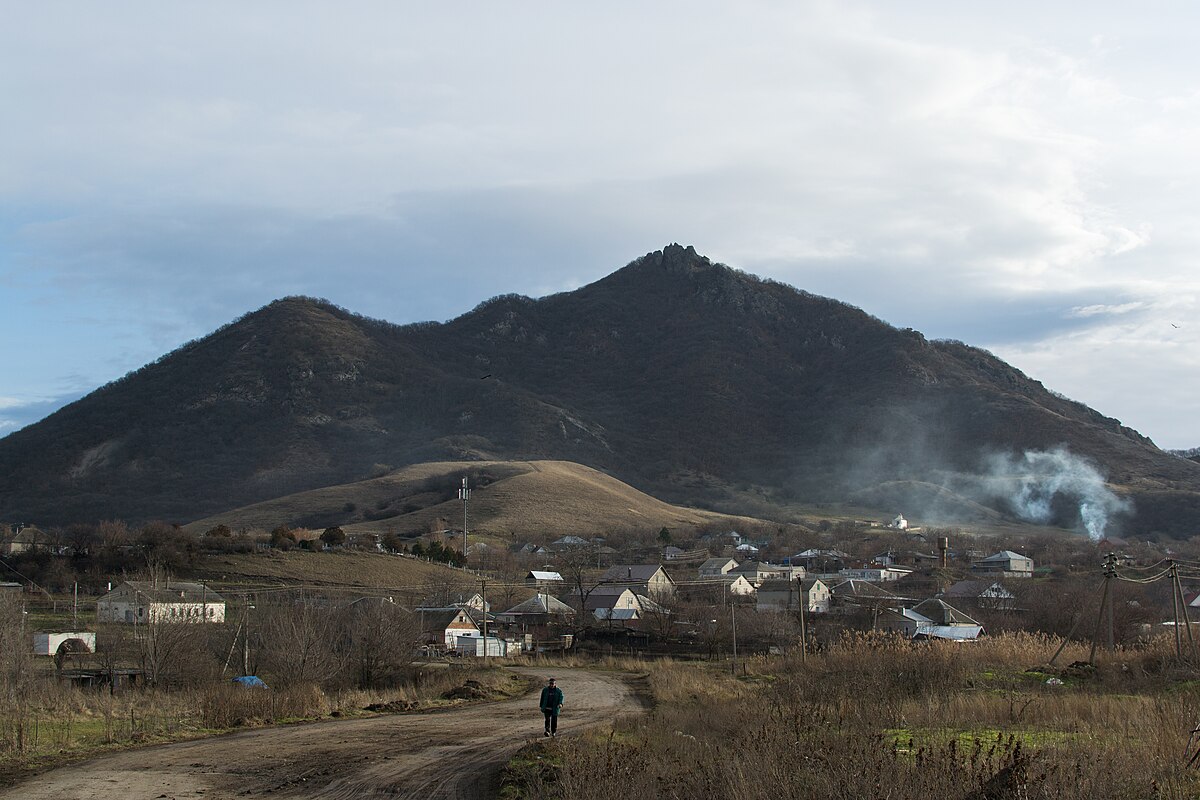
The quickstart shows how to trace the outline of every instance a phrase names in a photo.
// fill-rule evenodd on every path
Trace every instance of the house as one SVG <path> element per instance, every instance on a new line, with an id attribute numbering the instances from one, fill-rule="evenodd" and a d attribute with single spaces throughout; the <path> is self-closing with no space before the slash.
<path id="1" fill-rule="evenodd" d="M 871 559 L 871 563 L 876 565 L 885 566 L 934 567 L 940 565 L 940 556 L 933 553 L 925 553 L 914 550 L 897 550 L 893 549 L 876 555 Z"/>
<path id="2" fill-rule="evenodd" d="M 41 550 L 52 550 L 61 555 L 66 549 L 60 546 L 52 546 L 51 537 L 45 532 L 35 526 L 16 525 L 6 537 L 0 543 L 0 554 L 10 555 Z"/>
<path id="3" fill-rule="evenodd" d="M 632 616 L 626 615 L 626 618 L 636 618 L 636 613 L 640 608 L 637 593 L 630 586 L 599 585 L 584 593 L 582 600 L 582 611 L 590 612 L 603 619 L 617 619 L 612 612 L 633 612 Z M 573 592 L 570 596 L 562 598 L 566 604 L 580 606 L 580 596 Z"/>
<path id="4" fill-rule="evenodd" d="M 1032 559 L 1013 551 L 1005 550 L 983 559 L 972 562 L 970 570 L 974 574 L 989 575 L 993 576 L 1015 578 L 1031 578 L 1034 570 L 1034 564 Z"/>
<path id="5" fill-rule="evenodd" d="M 590 544 L 587 540 L 577 536 L 571 535 L 566 535 L 552 542 L 552 548 L 557 551 L 577 549 L 588 546 Z"/>
<path id="6" fill-rule="evenodd" d="M 518 625 L 524 628 L 545 625 L 555 622 L 562 622 L 575 615 L 575 610 L 569 605 L 548 594 L 538 593 L 531 598 L 518 604 L 507 610 L 496 615 L 497 622 L 503 624 Z"/>
<path id="7" fill-rule="evenodd" d="M 700 548 L 689 550 L 683 550 L 679 548 L 670 546 L 664 549 L 664 559 L 680 562 L 697 563 L 705 561 L 709 558 L 709 551 L 704 548 Z"/>
<path id="8" fill-rule="evenodd" d="M 745 556 L 753 556 L 760 552 L 758 546 L 745 542 L 737 546 L 733 549 L 740 555 Z"/>
<path id="9" fill-rule="evenodd" d="M 416 613 L 423 643 L 454 649 L 459 636 L 468 635 L 480 635 L 481 627 L 479 620 L 481 612 L 465 607 L 454 607 L 435 609 L 417 609 Z"/>
<path id="10" fill-rule="evenodd" d="M 634 564 L 632 565 L 615 565 L 607 570 L 601 577 L 599 583 L 620 586 L 638 587 L 642 593 L 652 597 L 673 595 L 675 588 L 674 582 L 659 564 Z"/>
<path id="11" fill-rule="evenodd" d="M 895 517 L 887 526 L 888 528 L 896 530 L 907 530 L 909 527 L 909 522 L 900 514 Z"/>
<path id="12" fill-rule="evenodd" d="M 809 573 L 832 574 L 844 568 L 851 557 L 846 553 L 833 549 L 813 549 L 801 552 L 790 557 L 789 564 L 804 566 Z"/>
<path id="13" fill-rule="evenodd" d="M 751 584 L 757 588 L 765 581 L 774 578 L 788 577 L 789 569 L 762 562 L 750 560 L 743 562 L 729 572 L 730 575 L 743 575 Z"/>
<path id="14" fill-rule="evenodd" d="M 880 583 L 898 580 L 911 574 L 913 570 L 904 567 L 894 566 L 880 566 L 879 565 L 856 568 L 847 568 L 839 571 L 839 575 L 844 578 L 862 580 L 875 583 Z"/>
<path id="15" fill-rule="evenodd" d="M 905 599 L 879 587 L 877 584 L 857 579 L 848 579 L 830 588 L 830 613 L 851 614 L 863 608 L 876 610 L 893 606 L 900 606 Z"/>
<path id="16" fill-rule="evenodd" d="M 18 594 L 23 590 L 23 585 L 18 582 L 0 582 L 0 595 L 7 594 Z"/>
<path id="17" fill-rule="evenodd" d="M 538 587 L 542 591 L 550 590 L 554 587 L 562 586 L 564 581 L 560 573 L 552 571 L 547 571 L 531 570 L 525 577 L 524 582 L 526 586 Z"/>
<path id="18" fill-rule="evenodd" d="M 716 558 L 711 558 L 703 562 L 698 569 L 698 573 L 701 578 L 719 576 L 726 574 L 735 568 L 739 564 L 736 560 L 726 557 L 720 557 Z"/>
<path id="19" fill-rule="evenodd" d="M 730 573 L 725 575 L 707 576 L 677 585 L 676 590 L 677 594 L 682 594 L 691 599 L 707 599 L 713 602 L 719 602 L 723 603 L 731 597 L 742 597 L 755 595 L 755 587 L 741 574 Z"/>
<path id="20" fill-rule="evenodd" d="M 980 580 L 964 580 L 956 583 L 945 590 L 940 596 L 947 599 L 974 605 L 978 607 L 1002 610 L 1009 610 L 1014 607 L 1016 596 L 999 583 Z"/>
<path id="21" fill-rule="evenodd" d="M 803 580 L 769 579 L 758 587 L 756 611 L 797 611 L 802 605 L 807 613 L 827 613 L 830 609 L 831 594 L 827 585 L 818 578 Z"/>
<path id="22" fill-rule="evenodd" d="M 976 640 L 983 632 L 983 627 L 975 620 L 941 600 L 935 598 L 919 603 L 915 607 L 885 612 L 878 621 L 878 625 L 881 629 L 899 632 L 912 639 L 944 639 L 960 641 Z"/>
<path id="23" fill-rule="evenodd" d="M 490 612 L 490 603 L 486 603 L 480 593 L 475 593 L 470 595 L 463 593 L 449 594 L 441 594 L 428 598 L 421 603 L 415 610 L 419 611 L 426 610 L 443 610 L 451 608 L 465 608 L 480 612 Z"/>
<path id="24" fill-rule="evenodd" d="M 225 622 L 226 600 L 202 583 L 170 581 L 161 582 L 139 581 L 125 581 L 97 600 L 97 622 L 140 624 L 163 622 Z"/>

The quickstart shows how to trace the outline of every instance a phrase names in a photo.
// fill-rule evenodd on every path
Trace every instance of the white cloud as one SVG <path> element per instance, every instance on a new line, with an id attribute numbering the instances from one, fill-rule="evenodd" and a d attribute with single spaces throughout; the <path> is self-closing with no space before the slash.
<path id="1" fill-rule="evenodd" d="M 1072 317 L 1083 318 L 1105 315 L 1116 315 L 1127 314 L 1133 311 L 1144 309 L 1146 305 L 1140 302 L 1131 302 L 1115 305 L 1097 304 L 1072 308 L 1067 314 Z"/>

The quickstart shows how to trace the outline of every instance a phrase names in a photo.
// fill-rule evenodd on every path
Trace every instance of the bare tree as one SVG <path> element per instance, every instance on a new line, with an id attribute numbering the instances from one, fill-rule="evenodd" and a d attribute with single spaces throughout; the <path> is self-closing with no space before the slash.
<path id="1" fill-rule="evenodd" d="M 12 703 L 26 696 L 32 684 L 32 656 L 25 629 L 24 610 L 19 597 L 12 597 L 7 594 L 0 596 L 0 675 L 3 679 L 0 686 L 5 702 Z"/>
<path id="2" fill-rule="evenodd" d="M 348 660 L 353 669 L 355 681 L 360 688 L 371 688 L 385 684 L 395 677 L 397 669 L 411 660 L 413 651 L 420 637 L 419 625 L 413 615 L 388 599 L 366 596 L 352 603 L 349 608 Z"/>
<path id="3" fill-rule="evenodd" d="M 643 596 L 639 595 L 639 602 L 642 608 L 640 617 L 646 630 L 663 640 L 669 639 L 673 634 L 677 617 L 678 605 L 672 595 L 657 591 L 652 598 L 644 598 L 650 602 L 642 602 Z"/>
<path id="4" fill-rule="evenodd" d="M 13 746 L 20 752 L 24 750 L 27 719 L 34 681 L 31 649 L 25 628 L 23 607 L 19 598 L 5 596 L 0 598 L 0 703 L 7 715 L 12 721 Z"/>
<path id="5" fill-rule="evenodd" d="M 559 554 L 557 559 L 562 574 L 570 592 L 570 603 L 577 611 L 574 620 L 576 632 L 585 627 L 589 627 L 594 620 L 594 616 L 586 612 L 586 607 L 588 598 L 597 585 L 594 579 L 599 570 L 596 566 L 597 556 L 596 548 L 593 546 L 570 549 Z"/>
<path id="6" fill-rule="evenodd" d="M 207 651 L 207 624 L 200 618 L 169 619 L 165 614 L 150 613 L 145 623 L 135 625 L 134 636 L 142 667 L 145 671 L 147 681 L 152 685 L 170 682 L 180 682 L 187 676 L 205 672 L 205 666 L 211 668 L 213 664 L 199 656 Z"/>
<path id="7" fill-rule="evenodd" d="M 326 598 L 301 596 L 281 598 L 268 604 L 259 604 L 254 613 L 256 626 L 261 644 L 260 658 L 265 669 L 283 684 L 306 683 L 330 684 L 339 676 L 344 666 L 346 650 L 344 646 L 339 646 L 343 631 Z"/>

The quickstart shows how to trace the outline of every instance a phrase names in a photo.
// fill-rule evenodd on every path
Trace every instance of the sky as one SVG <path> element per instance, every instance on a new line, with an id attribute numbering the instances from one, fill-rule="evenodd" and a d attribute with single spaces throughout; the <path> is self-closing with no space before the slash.
<path id="1" fill-rule="evenodd" d="M 739 269 L 850 303 L 892 324 L 986 348 L 1052 389 L 1114 417 L 1166 448 L 1200 447 L 1200 268 L 1200 46 L 1200 8 L 1191 2 L 1031 3 L 892 2 L 418 3 L 47 2 L 5 4 L 0 49 L 0 437 L 275 298 L 303 293 L 392 323 L 451 319 L 498 293 L 542 295 L 578 288 L 674 241 Z"/>

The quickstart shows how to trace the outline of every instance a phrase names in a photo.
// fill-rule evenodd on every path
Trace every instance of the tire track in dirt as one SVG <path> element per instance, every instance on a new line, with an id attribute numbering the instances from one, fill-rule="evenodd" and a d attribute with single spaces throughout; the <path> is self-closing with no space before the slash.
<path id="1" fill-rule="evenodd" d="M 249 731 L 226 736 L 139 749 L 88 761 L 44 773 L 0 792 L 0 800 L 233 800 L 237 798 L 273 798 L 337 800 L 381 800 L 385 798 L 443 798 L 451 800 L 476 800 L 493 795 L 500 769 L 520 747 L 541 736 L 542 720 L 535 691 L 520 698 L 425 714 L 399 715 Z M 626 681 L 614 675 L 581 670 L 559 669 L 554 671 L 566 695 L 560 731 L 566 735 L 641 709 Z M 517 671 L 541 678 L 543 673 L 524 668 Z"/>

